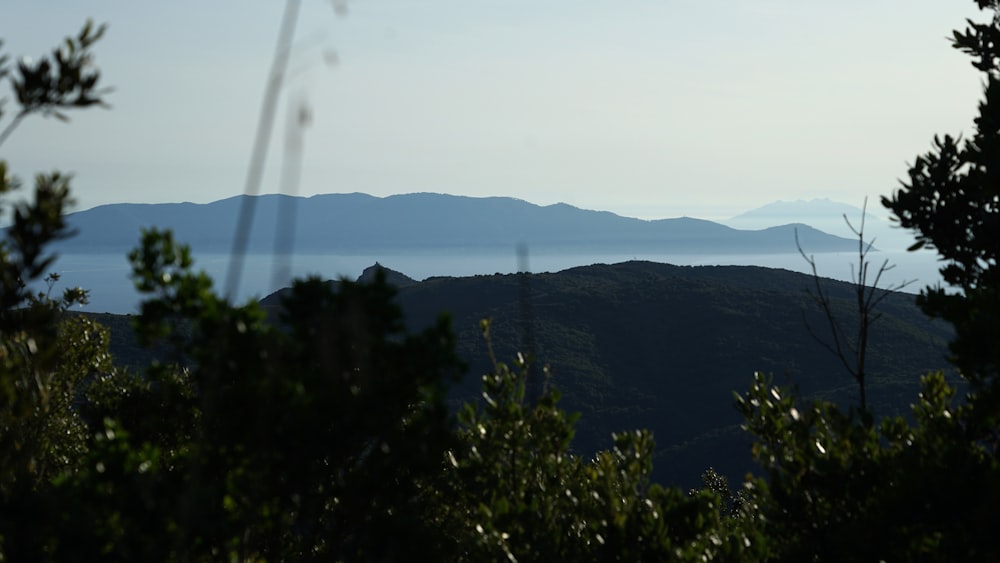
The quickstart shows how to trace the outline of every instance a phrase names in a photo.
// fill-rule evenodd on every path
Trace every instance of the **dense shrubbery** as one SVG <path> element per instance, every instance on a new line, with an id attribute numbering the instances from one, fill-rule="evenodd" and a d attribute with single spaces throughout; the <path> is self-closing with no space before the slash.
<path id="1" fill-rule="evenodd" d="M 946 136 L 914 164 L 908 181 L 884 203 L 946 259 L 945 278 L 957 291 L 930 288 L 921 295 L 925 310 L 956 325 L 955 360 L 973 393 L 959 404 L 941 374 L 926 375 L 911 418 L 876 419 L 867 411 L 806 402 L 760 375 L 736 402 L 755 441 L 753 454 L 765 473 L 733 489 L 711 470 L 701 491 L 687 492 L 650 483 L 652 437 L 642 430 L 613 436 L 614 447 L 587 460 L 570 452 L 574 418 L 558 408 L 558 392 L 548 387 L 534 403 L 525 400 L 526 363 L 519 359 L 512 368 L 494 360 L 494 372 L 483 377 L 483 402 L 462 408 L 454 421 L 443 403 L 447 385 L 463 371 L 446 319 L 418 334 L 407 333 L 387 283 L 341 284 L 336 290 L 316 279 L 295 283 L 279 325 L 267 323 L 257 304 L 232 305 L 214 292 L 210 278 L 191 271 L 191 253 L 166 233 L 149 231 L 131 257 L 136 285 L 147 295 L 134 329 L 141 340 L 167 347 L 173 359 L 132 373 L 114 366 L 107 352 L 107 331 L 86 319 L 63 314 L 86 294 L 74 289 L 57 298 L 27 289 L 52 263 L 45 246 L 68 234 L 61 218 L 69 199 L 68 179 L 56 173 L 37 177 L 33 201 L 13 205 L 13 224 L 0 245 L 0 554 L 3 560 L 544 560 L 941 560 L 997 560 L 1000 554 L 989 524 L 1000 490 L 997 450 L 1000 387 L 997 382 L 1000 209 L 998 44 L 998 20 L 955 34 L 955 45 L 973 55 L 987 79 L 975 136 L 964 142 Z M 88 27 L 48 59 L 11 74 L 0 59 L 0 77 L 10 76 L 21 108 L 0 141 L 23 116 L 100 103 L 88 48 L 101 33 Z M 0 162 L 0 193 L 8 198 L 17 184 Z M 979 6 L 1000 14 L 1000 2 L 980 0 Z"/>

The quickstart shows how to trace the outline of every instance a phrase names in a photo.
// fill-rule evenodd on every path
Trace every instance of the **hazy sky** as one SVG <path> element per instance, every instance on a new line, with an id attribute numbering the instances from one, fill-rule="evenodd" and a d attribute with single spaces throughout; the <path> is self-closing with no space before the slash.
<path id="1" fill-rule="evenodd" d="M 327 0 L 303 0 L 290 79 L 281 102 L 263 190 L 277 193 L 288 110 L 305 102 L 311 110 L 299 194 L 363 191 L 377 196 L 423 191 L 479 196 L 511 196 L 542 204 L 560 202 L 647 219 L 688 215 L 718 220 L 776 200 L 828 198 L 856 205 L 891 191 L 914 157 L 928 148 L 933 134 L 968 131 L 980 91 L 980 77 L 946 39 L 968 17 L 980 18 L 972 0 L 601 0 L 357 0 L 349 3 L 347 17 L 338 17 Z M 0 31 L 6 53 L 38 57 L 90 17 L 111 26 L 96 50 L 113 109 L 75 113 L 70 124 L 38 118 L 25 122 L 0 151 L 22 178 L 53 168 L 74 171 L 79 209 L 112 202 L 208 202 L 242 193 L 259 107 L 284 5 L 278 1 L 7 0 L 0 4 Z"/>

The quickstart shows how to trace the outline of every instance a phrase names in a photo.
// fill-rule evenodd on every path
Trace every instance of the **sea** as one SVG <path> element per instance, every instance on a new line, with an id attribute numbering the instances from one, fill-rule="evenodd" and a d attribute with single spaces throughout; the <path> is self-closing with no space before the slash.
<path id="1" fill-rule="evenodd" d="M 504 274 L 526 271 L 535 273 L 556 272 L 575 267 L 596 264 L 610 264 L 638 260 L 689 266 L 732 265 L 750 265 L 812 273 L 812 267 L 799 253 L 779 254 L 700 255 L 686 254 L 595 254 L 537 250 L 525 256 L 512 247 L 509 252 L 457 252 L 450 250 L 347 255 L 327 254 L 295 254 L 291 255 L 251 254 L 244 258 L 239 286 L 232 299 L 236 303 L 262 298 L 288 285 L 294 277 L 318 276 L 324 279 L 356 278 L 368 267 L 377 263 L 418 280 L 439 276 L 464 276 Z M 52 290 L 54 296 L 65 288 L 80 287 L 89 291 L 89 303 L 78 308 L 83 311 L 125 314 L 137 312 L 142 297 L 135 289 L 128 260 L 124 254 L 104 253 L 73 253 L 60 255 L 50 269 L 61 277 Z M 918 293 L 924 286 L 940 284 L 939 263 L 931 251 L 908 252 L 900 250 L 869 253 L 869 284 L 880 266 L 886 261 L 893 267 L 882 275 L 878 287 L 897 287 L 906 283 L 902 291 Z M 851 282 L 858 271 L 858 253 L 845 252 L 813 254 L 819 276 Z M 206 272 L 214 281 L 217 290 L 221 295 L 231 261 L 228 254 L 195 254 L 194 270 Z M 49 290 L 43 283 L 37 283 L 32 286 L 41 291 Z"/>

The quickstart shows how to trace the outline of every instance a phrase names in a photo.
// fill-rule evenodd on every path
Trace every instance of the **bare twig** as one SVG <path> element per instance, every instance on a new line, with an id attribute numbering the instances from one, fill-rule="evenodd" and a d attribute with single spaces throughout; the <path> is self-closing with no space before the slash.
<path id="1" fill-rule="evenodd" d="M 536 348 L 534 333 L 534 319 L 532 303 L 531 278 L 529 263 L 529 251 L 526 243 L 520 243 L 517 248 L 519 268 L 521 321 L 522 321 L 522 349 L 526 355 L 526 387 L 528 404 L 535 405 L 543 393 L 543 384 L 539 380 L 537 371 L 534 367 Z"/>
<path id="2" fill-rule="evenodd" d="M 844 219 L 850 230 L 858 239 L 858 258 L 857 271 L 852 264 L 851 274 L 858 316 L 855 337 L 850 339 L 834 313 L 831 298 L 823 289 L 814 257 L 807 255 L 801 246 L 796 229 L 796 245 L 800 254 L 811 267 L 816 292 L 808 291 L 825 316 L 833 341 L 832 345 L 818 336 L 807 321 L 806 326 L 811 336 L 839 359 L 846 370 L 858 384 L 860 408 L 864 413 L 868 411 L 866 391 L 867 375 L 866 370 L 867 354 L 871 326 L 883 315 L 876 310 L 887 297 L 911 284 L 913 280 L 905 281 L 879 289 L 883 275 L 895 267 L 887 259 L 882 262 L 869 286 L 871 263 L 868 256 L 874 246 L 874 239 L 865 241 L 865 224 L 867 201 L 865 197 L 860 224 L 856 229 L 845 213 Z"/>

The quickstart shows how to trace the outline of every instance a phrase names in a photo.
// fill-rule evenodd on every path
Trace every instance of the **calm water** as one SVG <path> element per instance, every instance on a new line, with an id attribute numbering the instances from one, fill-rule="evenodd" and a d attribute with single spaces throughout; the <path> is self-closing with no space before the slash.
<path id="1" fill-rule="evenodd" d="M 238 298 L 239 302 L 252 297 L 260 298 L 288 285 L 288 279 L 275 282 L 275 270 L 287 267 L 292 276 L 318 275 L 326 279 L 342 277 L 356 279 L 364 269 L 376 262 L 419 280 L 434 276 L 462 276 L 516 272 L 519 268 L 517 256 L 513 248 L 510 253 L 467 253 L 428 252 L 419 254 L 339 255 L 295 255 L 277 260 L 271 255 L 247 255 Z M 123 254 L 76 254 L 60 256 L 53 269 L 63 277 L 56 289 L 77 286 L 90 290 L 90 303 L 83 310 L 98 312 L 126 313 L 135 312 L 139 297 L 129 277 L 130 268 Z M 529 269 L 534 272 L 552 272 L 595 263 L 617 263 L 630 260 L 644 260 L 681 265 L 755 265 L 809 273 L 809 265 L 797 254 L 738 255 L 584 254 L 547 253 L 543 251 L 530 255 Z M 934 255 L 928 253 L 880 252 L 871 254 L 874 270 L 886 257 L 897 266 L 883 278 L 882 286 L 913 279 L 918 281 L 906 289 L 915 293 L 925 285 L 939 281 Z M 857 263 L 856 253 L 828 253 L 815 255 L 820 276 L 850 281 L 852 265 Z M 215 281 L 218 289 L 224 282 L 230 258 L 222 254 L 195 255 L 195 269 L 206 271 Z"/>

